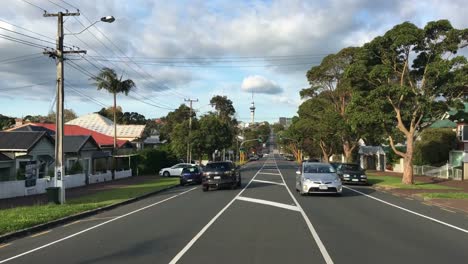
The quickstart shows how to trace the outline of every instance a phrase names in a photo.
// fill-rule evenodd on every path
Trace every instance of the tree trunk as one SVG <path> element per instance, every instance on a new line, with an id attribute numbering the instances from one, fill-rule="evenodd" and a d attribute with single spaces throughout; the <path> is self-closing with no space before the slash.
<path id="1" fill-rule="evenodd" d="M 412 136 L 407 138 L 407 149 L 406 153 L 404 157 L 404 168 L 402 182 L 404 184 L 412 184 L 414 183 L 413 174 L 413 153 L 414 151 L 413 136 L 411 135 Z"/>
<path id="2" fill-rule="evenodd" d="M 324 162 L 328 163 L 329 161 L 330 156 L 326 149 L 325 144 L 322 142 L 320 142 L 320 147 L 322 151 L 323 159 Z"/>
<path id="3" fill-rule="evenodd" d="M 353 162 L 353 150 L 354 150 L 356 146 L 355 143 L 353 146 L 349 141 L 345 140 L 343 142 L 343 151 L 345 158 L 346 162 L 350 162 L 349 163 Z"/>

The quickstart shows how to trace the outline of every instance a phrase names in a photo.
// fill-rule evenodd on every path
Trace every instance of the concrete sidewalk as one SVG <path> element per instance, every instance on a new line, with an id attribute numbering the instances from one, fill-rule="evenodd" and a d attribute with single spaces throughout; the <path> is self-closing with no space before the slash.
<path id="1" fill-rule="evenodd" d="M 425 193 L 434 193 L 457 192 L 468 193 L 468 181 L 459 181 L 425 176 L 415 175 L 414 180 L 418 182 L 428 183 L 440 185 L 442 186 L 455 188 L 457 189 L 411 189 L 385 188 L 386 191 L 398 196 L 405 196 L 414 198 L 419 200 L 423 200 L 427 203 L 437 206 L 451 209 L 461 211 L 468 214 L 468 199 L 425 199 L 418 194 Z M 368 171 L 371 173 L 378 176 L 390 176 L 395 177 L 402 178 L 402 173 L 390 172 L 372 171 Z"/>
<path id="2" fill-rule="evenodd" d="M 103 182 L 75 188 L 71 188 L 66 190 L 66 199 L 71 199 L 83 196 L 95 194 L 95 193 L 107 190 L 129 186 L 131 185 L 143 183 L 152 180 L 160 178 L 159 176 L 136 176 L 112 181 Z M 20 197 L 16 197 L 5 199 L 0 199 L 0 210 L 22 206 L 28 206 L 44 204 L 48 203 L 47 194 L 40 194 L 38 195 L 24 196 Z"/>

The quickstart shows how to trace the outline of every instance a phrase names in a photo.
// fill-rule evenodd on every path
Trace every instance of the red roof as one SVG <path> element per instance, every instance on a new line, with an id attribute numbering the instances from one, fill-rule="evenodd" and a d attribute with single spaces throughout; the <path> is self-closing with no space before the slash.
<path id="1" fill-rule="evenodd" d="M 95 131 L 91 130 L 75 125 L 64 125 L 64 134 L 68 136 L 69 135 L 91 135 L 94 139 L 101 147 L 104 146 L 113 146 L 114 138 Z M 56 127 L 55 124 L 35 123 L 31 123 L 28 125 L 38 126 L 43 127 L 50 130 L 56 131 Z M 118 138 L 117 143 L 118 147 L 121 147 L 127 143 L 129 141 L 123 140 L 119 140 Z"/>

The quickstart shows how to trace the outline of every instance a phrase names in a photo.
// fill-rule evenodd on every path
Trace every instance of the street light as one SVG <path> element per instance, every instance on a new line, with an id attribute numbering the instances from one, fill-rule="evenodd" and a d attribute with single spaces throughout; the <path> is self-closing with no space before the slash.
<path id="1" fill-rule="evenodd" d="M 112 16 L 104 16 L 106 17 L 102 17 L 101 19 L 94 22 L 87 27 L 85 28 L 81 31 L 77 33 L 68 33 L 63 35 L 77 35 L 82 33 L 88 29 L 96 24 L 96 23 L 101 22 L 111 23 L 115 21 L 115 18 Z"/>

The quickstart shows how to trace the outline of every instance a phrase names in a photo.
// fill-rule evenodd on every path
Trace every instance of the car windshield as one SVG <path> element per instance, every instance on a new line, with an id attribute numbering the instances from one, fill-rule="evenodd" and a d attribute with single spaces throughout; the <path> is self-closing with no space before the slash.
<path id="1" fill-rule="evenodd" d="M 184 168 L 182 171 L 182 173 L 198 173 L 199 171 L 200 170 L 196 167 L 187 167 L 189 168 Z"/>
<path id="2" fill-rule="evenodd" d="M 331 165 L 315 164 L 306 164 L 308 165 L 304 165 L 304 173 L 334 173 L 335 171 L 335 170 Z"/>
<path id="3" fill-rule="evenodd" d="M 361 170 L 360 166 L 356 164 L 342 164 L 340 168 L 342 170 L 357 171 Z"/>
<path id="4" fill-rule="evenodd" d="M 206 165 L 205 170 L 206 171 L 226 171 L 230 169 L 230 164 L 228 163 L 210 163 Z"/>

